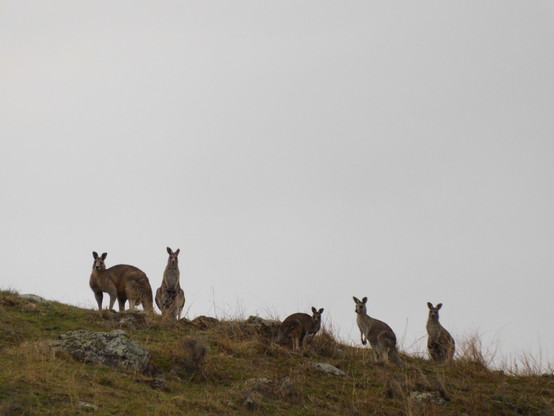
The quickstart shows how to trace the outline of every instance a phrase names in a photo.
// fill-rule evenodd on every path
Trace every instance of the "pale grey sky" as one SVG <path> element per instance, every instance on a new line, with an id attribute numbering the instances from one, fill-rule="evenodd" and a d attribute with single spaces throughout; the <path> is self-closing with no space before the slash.
<path id="1" fill-rule="evenodd" d="M 93 309 L 94 297 L 88 286 L 93 251 L 108 252 L 107 265 L 134 264 L 146 272 L 154 289 L 159 286 L 167 255 L 164 247 L 181 248 L 181 279 L 187 298 L 187 318 L 199 315 L 272 314 L 282 318 L 293 312 L 325 307 L 324 319 L 344 339 L 359 342 L 352 297 L 369 296 L 368 313 L 390 324 L 408 350 L 423 349 L 428 301 L 444 303 L 440 321 L 457 339 L 478 330 L 487 344 L 507 357 L 530 353 L 546 363 L 554 363 L 554 218 L 554 3 L 550 1 L 192 1 L 16 1 L 0 1 L 0 184 L 1 286 Z"/>

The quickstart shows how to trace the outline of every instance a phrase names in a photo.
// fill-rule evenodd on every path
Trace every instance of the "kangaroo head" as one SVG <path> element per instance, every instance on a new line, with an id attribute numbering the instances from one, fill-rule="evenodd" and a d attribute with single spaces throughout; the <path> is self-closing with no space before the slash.
<path id="1" fill-rule="evenodd" d="M 439 310 L 441 309 L 442 305 L 442 303 L 437 304 L 437 306 L 433 308 L 433 304 L 429 302 L 427 302 L 427 305 L 429 309 L 429 318 L 439 321 Z"/>
<path id="2" fill-rule="evenodd" d="M 167 247 L 167 251 L 169 255 L 168 261 L 168 265 L 177 265 L 178 263 L 178 256 L 180 252 L 180 249 L 177 249 L 174 253 L 170 247 Z"/>
<path id="3" fill-rule="evenodd" d="M 104 261 L 107 255 L 107 253 L 103 253 L 100 257 L 97 253 L 98 252 L 93 251 L 93 255 L 94 261 L 93 266 L 93 270 L 97 271 L 101 271 L 106 269 L 106 267 Z"/>
<path id="4" fill-rule="evenodd" d="M 320 327 L 321 321 L 321 316 L 324 310 L 324 308 L 322 308 L 318 310 L 314 307 L 311 308 L 313 314 L 312 317 L 312 319 L 314 323 L 317 327 Z"/>
<path id="5" fill-rule="evenodd" d="M 360 301 L 357 297 L 353 296 L 353 299 L 356 305 L 355 308 L 355 312 L 359 314 L 366 314 L 367 312 L 366 304 L 367 302 L 367 297 L 365 297 Z"/>

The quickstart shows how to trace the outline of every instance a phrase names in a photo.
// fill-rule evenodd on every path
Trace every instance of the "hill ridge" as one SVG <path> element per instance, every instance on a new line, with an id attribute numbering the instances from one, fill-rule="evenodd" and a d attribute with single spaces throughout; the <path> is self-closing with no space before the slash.
<path id="1" fill-rule="evenodd" d="M 97 311 L 20 295 L 12 291 L 0 291 L 0 415 L 117 415 L 121 414 L 144 415 L 229 415 L 250 413 L 268 415 L 457 415 L 513 415 L 554 416 L 554 376 L 547 374 L 513 375 L 489 369 L 477 350 L 460 355 L 452 365 L 437 365 L 423 358 L 402 354 L 406 367 L 374 364 L 370 348 L 342 344 L 325 328 L 301 354 L 271 342 L 274 328 L 252 321 L 235 319 L 186 321 L 175 322 L 137 312 Z M 66 351 L 55 346 L 61 335 L 74 331 L 108 332 L 123 328 L 125 335 L 149 351 L 151 364 L 145 372 L 78 361 Z M 323 373 L 315 367 L 319 362 L 341 371 L 334 374 Z"/>

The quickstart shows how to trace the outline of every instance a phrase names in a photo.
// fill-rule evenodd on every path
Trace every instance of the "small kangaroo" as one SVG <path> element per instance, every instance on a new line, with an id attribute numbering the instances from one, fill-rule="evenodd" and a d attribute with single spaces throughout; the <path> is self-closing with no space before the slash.
<path id="1" fill-rule="evenodd" d="M 89 284 L 95 296 L 100 311 L 102 307 L 103 293 L 106 292 L 110 297 L 109 309 L 112 310 L 117 297 L 120 312 L 125 310 L 125 302 L 129 299 L 129 309 L 134 309 L 137 305 L 142 304 L 145 310 L 149 312 L 153 312 L 152 290 L 146 274 L 136 267 L 128 265 L 116 265 L 106 269 L 104 261 L 108 253 L 103 253 L 100 257 L 96 252 L 92 252 L 94 260 L 91 274 Z"/>
<path id="2" fill-rule="evenodd" d="M 155 300 L 158 307 L 164 316 L 169 316 L 174 319 L 180 319 L 185 302 L 185 298 L 184 291 L 181 289 L 179 280 L 180 278 L 180 273 L 178 265 L 178 256 L 180 252 L 180 248 L 173 252 L 171 248 L 167 246 L 167 251 L 169 255 L 167 265 L 164 271 L 161 287 L 157 289 Z"/>
<path id="3" fill-rule="evenodd" d="M 315 336 L 320 329 L 321 325 L 321 316 L 324 310 L 324 307 L 318 310 L 314 307 L 311 308 L 313 315 L 311 316 L 305 313 L 295 313 L 289 316 L 284 320 L 279 328 L 277 342 L 283 342 L 288 339 L 292 339 L 293 349 L 298 350 L 303 349 L 306 335 L 312 335 L 311 340 Z"/>
<path id="4" fill-rule="evenodd" d="M 455 341 L 447 330 L 439 323 L 439 311 L 442 307 L 442 303 L 437 304 L 434 308 L 432 303 L 427 302 L 429 313 L 426 326 L 428 337 L 427 347 L 431 359 L 437 362 L 441 362 L 446 361 L 451 362 L 453 359 L 455 348 Z"/>
<path id="5" fill-rule="evenodd" d="M 406 365 L 399 359 L 396 343 L 396 337 L 392 329 L 384 322 L 373 318 L 368 315 L 366 305 L 368 297 L 364 297 L 361 302 L 357 297 L 352 297 L 356 305 L 355 310 L 357 314 L 357 324 L 360 330 L 362 344 L 365 346 L 368 340 L 374 353 L 376 363 L 380 358 L 384 362 L 388 362 L 389 359 L 401 366 Z"/>

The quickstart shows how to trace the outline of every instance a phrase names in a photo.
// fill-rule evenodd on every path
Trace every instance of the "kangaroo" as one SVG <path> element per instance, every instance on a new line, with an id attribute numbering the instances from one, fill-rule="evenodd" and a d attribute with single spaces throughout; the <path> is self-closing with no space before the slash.
<path id="1" fill-rule="evenodd" d="M 282 323 L 278 332 L 278 342 L 283 342 L 288 339 L 292 339 L 293 349 L 298 350 L 303 349 L 306 335 L 312 335 L 311 340 L 315 336 L 320 329 L 321 325 L 321 316 L 324 310 L 324 307 L 318 310 L 314 307 L 312 307 L 312 316 L 305 313 L 295 313 L 287 317 Z"/>
<path id="2" fill-rule="evenodd" d="M 129 299 L 129 309 L 134 309 L 137 305 L 142 304 L 145 310 L 153 313 L 152 290 L 149 281 L 145 273 L 133 266 L 127 265 L 116 265 L 106 269 L 104 260 L 106 259 L 108 253 L 103 253 L 100 257 L 96 252 L 92 252 L 94 260 L 91 274 L 89 284 L 95 296 L 100 311 L 102 308 L 103 292 L 107 292 L 110 298 L 109 309 L 112 310 L 116 299 L 118 300 L 119 310 L 124 312 L 125 306 L 125 302 Z"/>
<path id="3" fill-rule="evenodd" d="M 366 306 L 367 300 L 366 296 L 360 301 L 357 297 L 352 297 L 356 305 L 355 310 L 357 314 L 357 324 L 360 330 L 362 344 L 365 346 L 368 340 L 374 353 L 375 361 L 378 362 L 380 358 L 384 362 L 388 362 L 389 359 L 399 365 L 404 365 L 398 355 L 396 344 L 396 337 L 392 329 L 384 322 L 373 318 L 368 315 Z"/>
<path id="4" fill-rule="evenodd" d="M 440 362 L 446 361 L 451 362 L 453 359 L 455 348 L 455 341 L 447 330 L 439 323 L 439 311 L 442 307 L 442 303 L 437 304 L 434 308 L 432 303 L 427 302 L 429 313 L 426 326 L 428 337 L 427 347 L 430 356 L 433 361 Z"/>
<path id="5" fill-rule="evenodd" d="M 161 287 L 157 289 L 155 300 L 158 307 L 163 315 L 172 317 L 174 319 L 180 319 L 185 302 L 185 297 L 184 292 L 181 288 L 179 283 L 180 273 L 178 265 L 178 256 L 180 252 L 180 248 L 173 252 L 171 248 L 167 247 L 167 251 L 169 255 L 168 262 L 164 272 Z"/>

